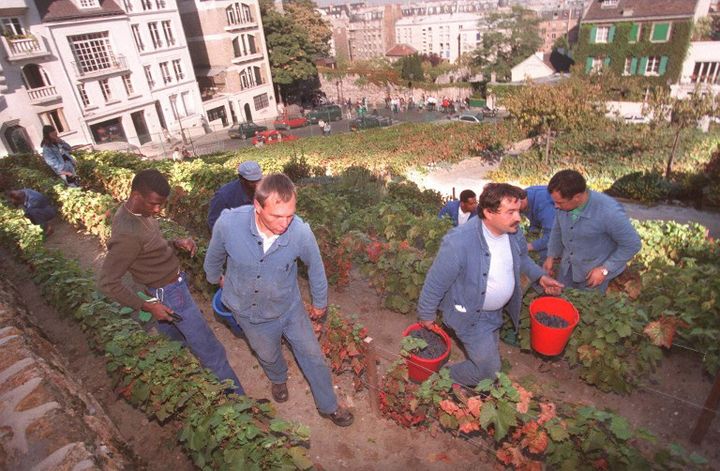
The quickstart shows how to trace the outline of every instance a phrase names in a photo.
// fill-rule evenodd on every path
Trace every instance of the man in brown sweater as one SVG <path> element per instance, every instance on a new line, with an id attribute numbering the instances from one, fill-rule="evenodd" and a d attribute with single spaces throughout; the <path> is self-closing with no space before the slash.
<path id="1" fill-rule="evenodd" d="M 169 242 L 163 236 L 155 216 L 160 213 L 170 193 L 170 187 L 166 178 L 156 169 L 139 171 L 133 179 L 129 198 L 117 211 L 113 219 L 111 237 L 108 243 L 108 251 L 99 278 L 99 288 L 104 294 L 124 305 L 137 310 L 141 309 L 150 313 L 158 323 L 158 330 L 171 339 L 179 341 L 190 348 L 203 366 L 211 371 L 221 380 L 231 379 L 234 385 L 230 391 L 243 395 L 244 391 L 239 380 L 229 364 L 222 344 L 217 340 L 190 294 L 185 273 L 180 271 L 180 263 L 175 253 L 176 249 L 184 250 L 194 255 L 197 247 L 191 238 L 179 239 Z M 145 301 L 122 283 L 122 278 L 128 270 L 135 282 L 146 286 L 153 299 Z"/>

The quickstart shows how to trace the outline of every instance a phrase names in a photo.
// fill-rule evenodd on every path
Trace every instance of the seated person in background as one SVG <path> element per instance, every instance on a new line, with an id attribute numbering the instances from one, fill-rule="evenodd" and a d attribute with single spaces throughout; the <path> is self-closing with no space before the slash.
<path id="1" fill-rule="evenodd" d="M 33 224 L 41 226 L 47 237 L 53 233 L 54 229 L 51 223 L 58 213 L 55 208 L 46 196 L 32 189 L 25 188 L 18 190 L 10 190 L 7 194 L 12 203 L 16 206 L 22 206 L 24 210 L 25 215 Z"/>
<path id="2" fill-rule="evenodd" d="M 548 245 L 547 258 L 542 266 L 547 274 L 552 276 L 556 257 L 560 259 L 560 263 L 557 279 L 569 288 L 582 289 L 596 289 L 603 293 L 607 290 L 609 282 L 624 271 L 627 264 L 641 248 L 641 239 L 626 214 L 622 205 L 609 196 L 588 189 L 584 177 L 575 170 L 562 170 L 553 176 L 548 185 L 548 191 L 558 210 Z"/>
<path id="3" fill-rule="evenodd" d="M 471 190 L 467 189 L 460 192 L 460 200 L 451 200 L 442 208 L 438 215 L 439 219 L 445 216 L 449 216 L 452 220 L 454 226 L 464 225 L 471 217 L 478 215 L 476 211 L 478 204 L 476 194 Z"/>
<path id="4" fill-rule="evenodd" d="M 530 221 L 530 231 L 539 231 L 542 236 L 532 242 L 528 242 L 527 249 L 530 252 L 534 251 L 538 252 L 541 262 L 545 260 L 547 252 L 547 246 L 555 220 L 555 204 L 547 190 L 547 186 L 532 186 L 525 189 L 527 197 L 521 200 L 521 213 Z"/>
<path id="5" fill-rule="evenodd" d="M 50 168 L 62 179 L 70 186 L 76 186 L 76 162 L 70 153 L 71 147 L 63 140 L 58 137 L 57 132 L 53 126 L 45 125 L 43 128 L 43 138 L 41 142 L 43 158 Z"/>
<path id="6" fill-rule="evenodd" d="M 262 177 L 262 171 L 258 163 L 254 161 L 244 161 L 238 167 L 238 179 L 224 185 L 217 191 L 210 202 L 208 216 L 208 226 L 211 234 L 215 223 L 224 209 L 230 209 L 245 205 L 252 204 L 254 198 L 256 186 Z"/>

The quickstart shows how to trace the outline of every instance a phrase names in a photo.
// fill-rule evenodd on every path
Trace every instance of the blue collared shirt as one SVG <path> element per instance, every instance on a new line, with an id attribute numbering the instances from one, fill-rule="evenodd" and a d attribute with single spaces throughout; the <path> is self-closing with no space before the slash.
<path id="1" fill-rule="evenodd" d="M 589 199 L 575 222 L 569 211 L 556 210 L 556 219 L 548 244 L 548 257 L 561 257 L 560 274 L 565 277 L 571 267 L 573 281 L 581 283 L 592 269 L 602 266 L 608 270 L 608 278 L 612 279 L 621 273 L 631 258 L 641 250 L 641 240 L 626 214 L 622 205 L 607 195 L 589 190 Z"/>
<path id="2" fill-rule="evenodd" d="M 224 185 L 218 190 L 210 201 L 208 215 L 208 227 L 212 233 L 213 227 L 223 210 L 235 208 L 245 205 L 253 204 L 253 200 L 247 195 L 239 179 L 236 179 Z"/>
<path id="3" fill-rule="evenodd" d="M 452 220 L 454 226 L 458 226 L 459 218 L 460 200 L 451 200 L 441 209 L 438 215 L 438 218 L 442 218 L 445 216 L 449 216 Z M 473 211 L 470 215 L 468 221 L 477 215 L 477 211 Z"/>
<path id="4" fill-rule="evenodd" d="M 452 230 L 444 237 L 437 255 L 426 277 L 418 303 L 418 319 L 423 320 L 434 320 L 438 309 L 447 313 L 461 306 L 469 316 L 481 312 L 484 304 L 491 256 L 487 243 L 482 232 L 482 218 L 473 218 L 467 223 Z M 515 284 L 514 292 L 506 308 L 516 327 L 518 326 L 522 297 L 520 274 L 525 273 L 531 281 L 537 281 L 545 272 L 528 256 L 527 242 L 520 228 L 515 234 L 508 234 L 512 253 Z"/>
<path id="5" fill-rule="evenodd" d="M 251 323 L 260 323 L 274 320 L 294 310 L 303 308 L 297 277 L 297 260 L 301 259 L 307 267 L 313 306 L 321 309 L 327 306 L 328 285 L 318 245 L 310 226 L 299 217 L 295 216 L 288 229 L 275 240 L 267 252 L 263 252 L 263 240 L 256 226 L 254 208 L 249 205 L 222 212 L 215 225 L 204 262 L 207 280 L 214 284 L 218 283 L 226 263 L 222 301 L 237 316 L 248 318 Z"/>
<path id="6" fill-rule="evenodd" d="M 536 229 L 541 231 L 541 237 L 532 242 L 532 246 L 535 251 L 542 252 L 546 250 L 555 219 L 555 208 L 553 200 L 547 190 L 547 186 L 531 186 L 526 189 L 528 202 L 528 206 L 525 215 L 529 220 L 531 229 Z"/>

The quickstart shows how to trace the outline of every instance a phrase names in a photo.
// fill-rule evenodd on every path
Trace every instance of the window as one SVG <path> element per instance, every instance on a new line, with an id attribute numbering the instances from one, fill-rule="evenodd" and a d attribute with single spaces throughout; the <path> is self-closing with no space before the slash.
<path id="1" fill-rule="evenodd" d="M 148 25 L 152 42 L 155 49 L 162 47 L 162 42 L 159 33 L 157 22 L 149 22 Z"/>
<path id="2" fill-rule="evenodd" d="M 630 30 L 628 40 L 629 43 L 635 43 L 639 41 L 641 29 L 641 24 L 637 23 L 633 23 Z"/>
<path id="3" fill-rule="evenodd" d="M 143 10 L 147 11 L 148 10 L 152 10 L 152 1 L 150 0 L 141 0 L 141 5 L 142 3 Z"/>
<path id="4" fill-rule="evenodd" d="M 595 43 L 605 43 L 609 42 L 608 40 L 609 36 L 610 28 L 609 26 L 600 26 L 602 27 L 597 27 L 595 37 Z"/>
<path id="5" fill-rule="evenodd" d="M 134 88 L 132 82 L 131 76 L 130 74 L 126 74 L 122 76 L 123 82 L 127 95 L 130 96 L 134 94 Z"/>
<path id="6" fill-rule="evenodd" d="M 82 73 L 92 72 L 116 67 L 117 63 L 112 52 L 107 32 L 102 32 L 73 36 L 69 36 L 68 39 L 77 61 L 78 70 Z"/>
<path id="7" fill-rule="evenodd" d="M 659 75 L 660 65 L 660 56 L 650 56 L 648 58 L 646 67 L 645 71 L 645 75 Z"/>
<path id="8" fill-rule="evenodd" d="M 585 72 L 588 73 L 594 73 L 598 72 L 602 70 L 604 66 L 609 65 L 609 58 L 604 59 L 600 57 L 587 57 L 586 61 Z"/>
<path id="9" fill-rule="evenodd" d="M 58 133 L 61 133 L 69 131 L 69 128 L 65 119 L 62 107 L 57 109 L 44 112 L 39 114 L 40 119 L 43 125 L 51 125 L 56 129 Z"/>
<path id="10" fill-rule="evenodd" d="M 269 106 L 269 102 L 268 98 L 267 93 L 263 93 L 263 94 L 258 95 L 253 98 L 255 110 L 257 111 L 263 109 L 267 108 Z"/>
<path id="11" fill-rule="evenodd" d="M 182 92 L 181 94 L 181 98 L 182 104 L 185 110 L 186 116 L 192 113 L 193 111 L 193 104 L 192 99 L 190 95 L 190 92 Z"/>
<path id="12" fill-rule="evenodd" d="M 0 29 L 2 30 L 2 34 L 7 36 L 18 35 L 24 35 L 25 31 L 19 18 L 0 18 Z"/>
<path id="13" fill-rule="evenodd" d="M 132 24 L 131 27 L 132 33 L 137 47 L 139 51 L 143 51 L 144 49 L 144 43 L 143 43 L 140 31 L 139 26 L 138 24 Z"/>
<path id="14" fill-rule="evenodd" d="M 619 0 L 601 0 L 600 3 L 601 4 L 601 8 L 614 8 L 618 6 Z"/>
<path id="15" fill-rule="evenodd" d="M 635 72 L 632 70 L 633 63 L 635 59 L 631 57 L 627 57 L 625 61 L 623 72 L 623 75 L 627 76 L 631 75 Z"/>
<path id="16" fill-rule="evenodd" d="M 109 83 L 109 79 L 103 79 L 98 82 L 100 86 L 102 94 L 106 102 L 112 100 L 112 95 Z"/>
<path id="17" fill-rule="evenodd" d="M 720 84 L 720 62 L 696 62 L 694 68 L 693 74 L 691 77 L 691 83 Z"/>
<path id="18" fill-rule="evenodd" d="M 151 66 L 147 65 L 144 68 L 145 76 L 148 83 L 150 89 L 153 89 L 155 86 L 155 82 L 153 78 L 152 73 Z"/>
<path id="19" fill-rule="evenodd" d="M 175 74 L 176 80 L 178 82 L 183 80 L 184 78 L 184 74 L 182 68 L 181 59 L 177 59 L 172 61 L 173 69 Z"/>
<path id="20" fill-rule="evenodd" d="M 166 6 L 166 0 L 156 0 L 156 5 L 158 9 L 164 9 Z"/>
<path id="21" fill-rule="evenodd" d="M 652 27 L 651 36 L 651 42 L 664 42 L 668 41 L 670 32 L 670 23 L 653 23 Z"/>
<path id="22" fill-rule="evenodd" d="M 82 83 L 78 84 L 77 85 L 77 89 L 82 103 L 84 107 L 88 107 L 90 105 L 90 101 L 85 89 L 85 85 Z"/>
<path id="23" fill-rule="evenodd" d="M 178 95 L 174 94 L 170 96 L 169 95 L 169 99 L 174 118 L 177 120 L 181 117 L 178 110 L 177 103 L 177 96 Z"/>
<path id="24" fill-rule="evenodd" d="M 166 86 L 168 84 L 172 81 L 169 69 L 168 64 L 167 62 L 161 62 L 159 65 L 163 82 Z"/>
<path id="25" fill-rule="evenodd" d="M 80 8 L 95 8 L 99 7 L 98 1 L 96 0 L 79 0 L 79 4 Z"/>
<path id="26" fill-rule="evenodd" d="M 249 5 L 237 3 L 234 3 L 226 8 L 226 17 L 228 25 L 237 25 L 247 23 L 251 23 L 254 21 L 252 15 L 251 9 Z"/>
<path id="27" fill-rule="evenodd" d="M 165 38 L 168 45 L 171 46 L 175 44 L 175 40 L 174 35 L 172 29 L 171 21 L 167 20 L 168 21 L 162 21 L 162 24 Z"/>

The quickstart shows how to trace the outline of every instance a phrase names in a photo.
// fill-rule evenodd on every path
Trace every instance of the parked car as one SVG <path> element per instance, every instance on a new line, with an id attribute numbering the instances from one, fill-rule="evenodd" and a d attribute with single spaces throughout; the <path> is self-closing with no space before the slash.
<path id="1" fill-rule="evenodd" d="M 302 116 L 296 115 L 294 116 L 278 116 L 273 123 L 274 128 L 277 130 L 285 130 L 295 128 L 303 127 L 308 125 L 308 120 Z"/>
<path id="2" fill-rule="evenodd" d="M 392 124 L 392 119 L 387 117 L 381 116 L 366 116 L 355 118 L 350 124 L 350 130 L 367 129 L 379 127 L 384 127 L 388 126 Z"/>
<path id="3" fill-rule="evenodd" d="M 325 121 L 336 121 L 342 119 L 342 109 L 339 105 L 333 104 L 326 105 L 320 106 L 305 115 L 306 119 L 312 124 L 317 124 L 321 119 Z"/>
<path id="4" fill-rule="evenodd" d="M 289 134 L 276 130 L 269 130 L 267 131 L 260 132 L 253 137 L 252 142 L 253 145 L 257 145 L 261 140 L 265 144 L 272 144 L 280 142 L 288 142 L 293 141 L 299 139 L 298 136 L 293 135 Z"/>
<path id="5" fill-rule="evenodd" d="M 467 122 L 474 123 L 479 123 L 483 121 L 484 117 L 483 113 L 464 113 L 459 116 L 457 120 Z"/>
<path id="6" fill-rule="evenodd" d="M 247 122 L 234 125 L 228 130 L 229 137 L 234 139 L 236 138 L 245 139 L 250 138 L 254 136 L 256 132 L 260 132 L 268 130 L 267 126 L 259 125 L 252 122 Z"/>
<path id="7" fill-rule="evenodd" d="M 484 107 L 482 110 L 482 115 L 485 117 L 496 117 L 497 115 L 497 110 L 496 108 L 492 108 Z"/>

